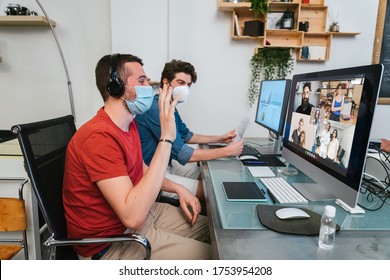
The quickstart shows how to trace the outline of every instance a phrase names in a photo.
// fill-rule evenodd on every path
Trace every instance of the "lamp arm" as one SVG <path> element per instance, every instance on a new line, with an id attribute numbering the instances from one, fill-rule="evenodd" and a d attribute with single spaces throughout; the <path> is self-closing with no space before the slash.
<path id="1" fill-rule="evenodd" d="M 71 82 L 70 78 L 69 73 L 65 59 L 61 46 L 56 33 L 52 24 L 44 8 L 40 2 L 39 0 L 35 0 L 36 2 L 39 6 L 48 22 L 53 35 L 58 49 L 60 54 L 61 58 L 64 68 L 67 80 L 68 90 L 71 109 L 72 114 L 76 120 L 75 112 L 73 95 Z"/>

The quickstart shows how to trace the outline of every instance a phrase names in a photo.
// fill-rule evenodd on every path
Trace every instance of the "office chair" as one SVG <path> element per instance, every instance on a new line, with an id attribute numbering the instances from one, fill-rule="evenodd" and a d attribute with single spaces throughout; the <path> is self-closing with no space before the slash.
<path id="1" fill-rule="evenodd" d="M 78 259 L 76 254 L 71 245 L 80 245 L 102 243 L 127 242 L 135 242 L 141 244 L 146 250 L 145 259 L 150 259 L 151 249 L 150 243 L 146 238 L 139 234 L 129 234 L 117 237 L 72 239 L 68 238 L 63 204 L 62 193 L 64 171 L 66 151 L 67 145 L 76 131 L 73 115 L 69 115 L 61 117 L 38 122 L 16 125 L 10 129 L 17 137 L 22 151 L 25 167 L 45 221 L 50 235 L 43 244 L 49 248 L 49 259 Z"/>
<path id="2" fill-rule="evenodd" d="M 18 180 L 22 181 L 19 188 L 19 198 L 3 197 L 0 198 L 0 232 L 22 232 L 22 239 L 18 238 L 0 238 L 0 260 L 10 260 L 20 251 L 24 248 L 24 256 L 25 260 L 28 260 L 27 234 L 26 230 L 27 226 L 25 206 L 23 195 L 23 189 L 24 185 L 28 182 L 28 179 L 22 178 L 0 178 L 0 180 L 5 181 L 11 181 Z"/>

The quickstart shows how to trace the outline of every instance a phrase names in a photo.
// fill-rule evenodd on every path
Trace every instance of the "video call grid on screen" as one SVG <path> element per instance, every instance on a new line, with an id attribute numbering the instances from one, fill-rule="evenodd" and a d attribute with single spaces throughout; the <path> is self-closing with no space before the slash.
<path id="1" fill-rule="evenodd" d="M 295 95 L 293 91 L 291 98 L 294 98 L 294 110 L 292 114 L 291 123 L 288 140 L 303 149 L 305 154 L 313 159 L 321 161 L 333 170 L 346 177 L 356 125 L 356 115 L 358 112 L 365 78 L 361 77 L 348 79 L 337 80 L 311 80 L 298 82 L 296 86 Z M 339 86 L 344 99 L 344 105 L 338 120 L 332 120 L 331 113 L 332 102 Z M 308 101 L 312 106 L 309 114 L 297 112 L 302 103 L 302 96 L 305 86 L 308 86 L 310 92 Z M 297 130 L 301 121 L 302 129 Z"/>

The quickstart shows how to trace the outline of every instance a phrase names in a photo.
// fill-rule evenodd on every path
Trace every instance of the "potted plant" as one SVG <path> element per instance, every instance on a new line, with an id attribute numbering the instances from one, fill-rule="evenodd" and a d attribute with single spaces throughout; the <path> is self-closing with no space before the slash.
<path id="1" fill-rule="evenodd" d="M 265 17 L 268 9 L 268 0 L 250 0 L 251 4 L 251 8 L 254 12 L 255 16 L 257 17 L 261 14 Z"/>
<path id="2" fill-rule="evenodd" d="M 268 47 L 259 49 L 252 57 L 251 60 L 252 71 L 251 69 L 251 78 L 249 87 L 248 91 L 248 97 L 249 105 L 251 108 L 259 93 L 259 89 L 260 83 L 262 79 L 267 80 L 285 79 L 288 74 L 292 71 L 294 66 L 293 59 L 291 55 L 290 49 L 282 48 L 266 48 Z"/>

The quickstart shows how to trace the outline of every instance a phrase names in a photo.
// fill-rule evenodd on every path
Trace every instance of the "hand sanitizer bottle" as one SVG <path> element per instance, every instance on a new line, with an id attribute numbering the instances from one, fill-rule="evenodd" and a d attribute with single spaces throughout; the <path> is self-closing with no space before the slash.
<path id="1" fill-rule="evenodd" d="M 318 246 L 323 249 L 329 249 L 333 247 L 335 238 L 336 226 L 336 209 L 334 206 L 326 205 L 325 208 L 324 213 L 321 219 L 321 225 L 320 229 Z"/>

